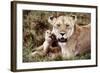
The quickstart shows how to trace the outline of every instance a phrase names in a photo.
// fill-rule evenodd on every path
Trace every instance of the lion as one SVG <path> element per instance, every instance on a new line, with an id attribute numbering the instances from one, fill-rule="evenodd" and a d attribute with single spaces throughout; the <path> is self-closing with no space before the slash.
<path id="1" fill-rule="evenodd" d="M 51 16 L 48 18 L 48 22 L 53 26 L 52 32 L 56 37 L 56 38 L 58 41 L 59 46 L 61 47 L 61 51 L 62 57 L 66 59 L 67 58 L 76 57 L 74 56 L 79 55 L 83 53 L 90 52 L 91 44 L 91 38 L 90 34 L 91 36 L 91 30 L 90 32 L 91 28 L 90 25 L 82 26 L 84 27 L 77 25 L 77 16 L 73 15 L 60 15 L 62 16 L 54 17 L 56 16 Z"/>
<path id="2" fill-rule="evenodd" d="M 45 40 L 41 46 L 37 47 L 33 53 L 32 54 L 33 57 L 37 55 L 42 56 L 47 56 L 51 58 L 49 59 L 54 59 L 59 56 L 60 56 L 60 48 L 57 44 L 56 38 L 55 37 L 51 32 L 50 30 L 46 30 L 45 33 Z M 56 46 L 57 46 L 57 47 L 56 48 Z"/>
<path id="3" fill-rule="evenodd" d="M 37 50 L 36 48 L 35 52 L 32 53 L 33 56 L 37 54 L 42 55 L 46 55 L 52 43 L 52 35 L 50 30 L 46 30 L 45 33 L 45 41 L 43 42 L 43 46 L 42 44 Z M 41 52 L 41 50 L 42 50 L 42 51 Z"/>

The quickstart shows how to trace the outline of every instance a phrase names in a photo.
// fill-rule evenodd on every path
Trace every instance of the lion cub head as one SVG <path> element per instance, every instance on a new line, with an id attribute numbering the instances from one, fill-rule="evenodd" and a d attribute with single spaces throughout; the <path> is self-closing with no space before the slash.
<path id="1" fill-rule="evenodd" d="M 69 39 L 67 38 L 70 38 L 74 31 L 74 26 L 76 22 L 76 16 L 74 16 L 70 15 L 72 16 L 66 15 L 67 16 L 63 15 L 61 16 L 56 17 L 50 16 L 48 20 L 48 21 L 53 27 L 52 33 L 55 34 L 56 37 L 59 42 L 65 42 Z"/>

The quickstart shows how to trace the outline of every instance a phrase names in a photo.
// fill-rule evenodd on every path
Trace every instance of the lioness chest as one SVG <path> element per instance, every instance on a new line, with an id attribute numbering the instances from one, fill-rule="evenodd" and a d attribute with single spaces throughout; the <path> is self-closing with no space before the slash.
<path id="1" fill-rule="evenodd" d="M 75 56 L 79 54 L 85 53 L 89 51 L 90 51 L 91 46 L 90 42 L 91 44 L 91 39 L 90 41 L 91 37 L 90 34 L 91 36 L 90 29 L 91 31 L 90 26 L 86 27 L 84 27 L 76 26 L 73 34 L 68 40 L 67 42 L 59 42 L 59 44 L 61 47 L 62 57 L 65 58 L 70 58 Z"/>

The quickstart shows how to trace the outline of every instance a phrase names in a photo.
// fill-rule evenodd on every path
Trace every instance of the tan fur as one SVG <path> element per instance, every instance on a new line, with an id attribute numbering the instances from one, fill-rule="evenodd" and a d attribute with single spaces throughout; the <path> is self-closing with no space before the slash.
<path id="1" fill-rule="evenodd" d="M 52 40 L 51 35 L 52 35 L 50 30 L 46 30 L 45 33 L 45 40 L 43 44 L 44 45 L 42 45 L 39 47 L 37 47 L 36 51 L 31 54 L 34 56 L 37 54 L 43 56 L 45 56 L 47 53 L 52 43 Z"/>
<path id="2" fill-rule="evenodd" d="M 60 41 L 59 43 L 58 41 L 60 48 L 61 46 L 61 51 L 63 59 L 64 58 L 70 58 L 76 56 L 78 54 L 84 53 L 88 51 L 90 51 L 90 45 L 91 47 L 90 43 L 91 44 L 90 38 L 91 40 L 90 34 L 91 36 L 90 32 L 91 34 L 90 29 L 91 31 L 90 26 L 91 25 L 89 25 L 85 27 L 81 27 L 77 25 L 76 26 L 76 22 L 77 18 L 72 16 L 58 16 L 60 17 L 55 18 L 57 17 L 50 17 L 48 20 L 48 21 L 53 27 L 52 33 L 55 34 L 56 38 L 61 40 Z M 63 38 L 65 39 L 60 39 Z M 62 34 L 63 32 L 63 36 Z"/>
<path id="3" fill-rule="evenodd" d="M 54 59 L 62 54 L 59 53 L 61 53 L 60 50 L 61 50 L 59 46 L 55 47 L 52 46 L 53 43 L 53 45 L 58 43 L 53 41 L 57 40 L 53 38 L 55 38 L 51 32 L 50 30 L 46 30 L 45 35 L 45 40 L 41 46 L 37 47 L 35 51 L 31 53 L 33 54 L 31 54 L 33 57 L 38 55 L 41 56 L 47 56 L 51 59 Z"/>

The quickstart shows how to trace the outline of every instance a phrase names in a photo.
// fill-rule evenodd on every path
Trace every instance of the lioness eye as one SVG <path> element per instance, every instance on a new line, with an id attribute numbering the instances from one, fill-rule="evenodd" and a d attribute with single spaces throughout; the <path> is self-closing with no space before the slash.
<path id="1" fill-rule="evenodd" d="M 58 27 L 60 27 L 60 24 L 57 24 Z"/>

